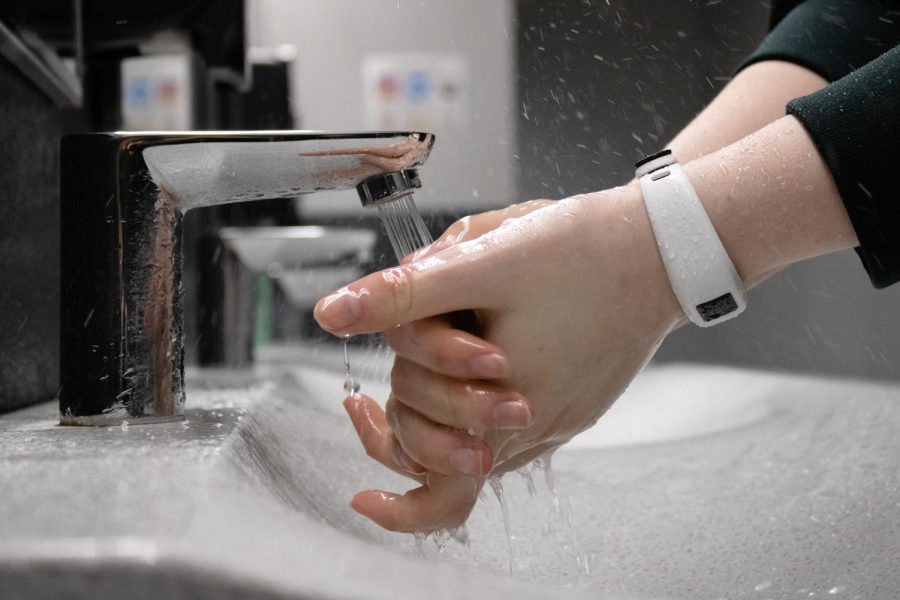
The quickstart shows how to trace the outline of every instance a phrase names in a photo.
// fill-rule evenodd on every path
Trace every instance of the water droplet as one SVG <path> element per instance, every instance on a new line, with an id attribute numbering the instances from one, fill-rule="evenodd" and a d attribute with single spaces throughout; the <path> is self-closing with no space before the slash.
<path id="1" fill-rule="evenodd" d="M 361 386 L 352 376 L 348 376 L 344 381 L 343 388 L 346 393 L 353 395 L 357 394 L 359 391 Z"/>

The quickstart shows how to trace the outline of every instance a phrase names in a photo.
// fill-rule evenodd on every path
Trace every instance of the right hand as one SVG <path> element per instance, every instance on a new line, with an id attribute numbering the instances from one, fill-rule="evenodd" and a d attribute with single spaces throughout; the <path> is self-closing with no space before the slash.
<path id="1" fill-rule="evenodd" d="M 506 374 L 494 382 L 467 378 L 456 360 L 444 360 L 442 343 L 420 337 L 388 334 L 399 355 L 392 376 L 392 393 L 388 418 L 382 423 L 365 418 L 361 411 L 374 409 L 367 403 L 352 408 L 351 415 L 370 454 L 392 466 L 394 458 L 378 454 L 388 436 L 395 437 L 403 452 L 433 475 L 442 493 L 432 493 L 430 479 L 418 477 L 423 486 L 400 497 L 373 490 L 356 495 L 352 506 L 388 529 L 407 531 L 428 530 L 459 525 L 466 518 L 489 471 L 483 467 L 462 472 L 450 458 L 458 449 L 477 449 L 492 473 L 501 473 L 522 466 L 593 424 L 620 394 L 683 315 L 669 285 L 638 190 L 634 185 L 601 193 L 575 197 L 506 221 L 483 235 L 428 250 L 395 268 L 370 275 L 321 300 L 315 311 L 321 326 L 337 335 L 391 330 L 398 325 L 436 318 L 459 311 L 472 310 L 480 322 L 483 343 L 501 352 L 508 364 Z M 531 414 L 530 425 L 516 429 L 499 429 L 497 406 L 504 402 L 524 403 Z"/>

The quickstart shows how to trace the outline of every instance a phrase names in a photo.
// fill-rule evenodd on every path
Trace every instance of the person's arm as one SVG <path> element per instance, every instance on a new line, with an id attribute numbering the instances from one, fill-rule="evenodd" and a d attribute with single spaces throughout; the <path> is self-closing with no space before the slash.
<path id="1" fill-rule="evenodd" d="M 664 271 L 637 184 L 571 198 L 510 220 L 483 235 L 364 278 L 320 301 L 315 316 L 324 328 L 337 335 L 390 330 L 395 326 L 462 310 L 474 310 L 482 322 L 485 341 L 505 350 L 509 375 L 498 382 L 501 389 L 516 390 L 518 397 L 485 397 L 476 386 L 470 392 L 455 379 L 439 376 L 414 364 L 402 363 L 404 375 L 392 380 L 391 427 L 378 405 L 362 395 L 348 400 L 348 410 L 369 454 L 394 469 L 393 439 L 428 472 L 418 477 L 422 486 L 403 495 L 377 491 L 362 492 L 354 498 L 353 507 L 386 528 L 404 531 L 429 530 L 457 525 L 466 519 L 491 464 L 497 473 L 513 469 L 558 446 L 598 419 L 683 316 Z M 686 170 L 736 266 L 745 280 L 785 265 L 858 243 L 830 173 L 803 127 L 794 117 L 784 117 L 730 146 L 685 164 Z M 529 427 L 522 429 L 491 429 L 495 406 L 508 401 L 525 402 L 532 415 Z M 461 474 L 447 457 L 460 456 L 459 449 L 475 451 L 481 463 L 480 473 Z M 407 350 L 400 339 L 398 353 Z"/>
<path id="2" fill-rule="evenodd" d="M 737 74 L 705 109 L 682 130 L 667 146 L 682 163 L 710 153 L 735 142 L 785 115 L 785 106 L 791 99 L 809 94 L 822 88 L 828 83 L 823 77 L 804 67 L 792 63 L 775 60 L 768 60 L 750 65 Z"/>
<path id="3" fill-rule="evenodd" d="M 860 242 L 856 250 L 874 286 L 881 289 L 900 281 L 900 197 L 894 174 L 900 161 L 900 50 L 898 46 L 817 93 L 792 100 L 786 109 L 803 123 L 832 174 Z"/>
<path id="4" fill-rule="evenodd" d="M 551 203 L 544 201 L 465 218 L 405 267 L 427 273 L 418 284 L 401 269 L 385 275 L 385 289 L 350 288 L 320 304 L 318 313 L 325 320 L 344 310 L 365 320 L 369 302 L 394 299 L 395 306 L 380 317 L 387 322 L 440 309 L 439 298 L 421 298 L 421 282 L 470 307 L 479 307 L 487 341 L 454 329 L 444 317 L 436 315 L 389 329 L 387 338 L 398 354 L 387 417 L 374 401 L 359 395 L 345 403 L 370 455 L 425 485 L 403 496 L 368 491 L 354 498 L 354 507 L 389 529 L 412 530 L 450 526 L 464 520 L 489 469 L 503 471 L 561 443 L 576 427 L 584 427 L 617 396 L 616 386 L 629 379 L 669 329 L 682 319 L 666 282 L 658 275 L 661 264 L 652 244 L 637 244 L 649 231 L 635 185 L 564 202 L 577 224 L 562 225 L 548 207 L 531 217 L 523 216 Z M 741 274 L 750 285 L 790 262 L 858 243 L 827 172 L 796 119 L 784 119 L 781 132 L 770 127 L 731 147 L 685 166 Z M 727 87 L 671 144 L 683 163 L 739 139 L 781 115 L 786 101 L 822 87 L 891 47 L 900 19 L 880 18 L 896 1 L 807 0 L 784 20 Z M 884 266 L 881 259 L 899 256 L 884 225 L 900 223 L 878 172 L 896 161 L 895 112 L 896 84 L 889 78 L 876 81 L 879 98 L 856 98 L 852 104 L 866 107 L 864 127 L 856 127 L 835 93 L 848 94 L 847 88 L 826 89 L 792 105 L 791 110 L 805 123 L 830 166 L 866 247 L 860 250 L 876 284 L 894 280 L 896 259 Z M 534 267 L 572 247 L 574 231 L 581 230 L 590 239 L 596 232 L 592 227 L 603 230 L 590 248 L 607 250 L 586 266 L 576 256 L 559 262 L 579 271 L 564 287 L 556 278 L 523 286 Z M 561 395 L 565 416 L 548 430 L 547 415 L 560 408 L 542 396 L 535 378 L 548 371 L 562 390 L 594 382 L 589 394 Z M 568 289 L 577 289 L 594 301 L 586 315 L 563 300 Z M 507 307 L 491 307 L 489 291 L 497 285 L 510 295 Z M 854 147 L 881 149 L 873 164 L 859 164 Z M 533 257 L 523 256 L 522 246 L 508 236 L 512 226 L 528 237 Z M 605 286 L 592 295 L 593 283 L 586 279 L 596 267 Z M 624 289 L 631 294 L 610 305 L 604 292 Z M 603 216 L 594 221 L 582 202 L 589 197 Z M 481 295 L 468 296 L 456 286 L 468 279 Z M 530 320 L 523 316 L 542 296 L 547 302 Z M 525 346 L 507 346 L 505 335 L 517 333 Z M 463 449 L 468 461 L 449 461 L 453 449 Z M 339 300 L 347 295 L 360 297 L 355 309 Z M 468 424 L 487 436 L 462 434 Z M 501 241 L 505 252 L 479 244 Z M 788 136 L 807 148 L 801 157 Z M 831 121 L 846 122 L 834 137 Z M 531 390 L 527 397 L 510 393 L 510 389 Z M 492 233 L 508 217 L 517 221 Z M 570 361 L 555 366 L 554 359 L 569 355 Z M 578 360 L 604 358 L 608 362 L 586 363 Z M 413 461 L 406 449 L 429 468 Z M 592 339 L 601 345 L 583 348 Z M 723 187 L 730 176 L 733 189 Z"/>
<path id="5" fill-rule="evenodd" d="M 821 157 L 805 128 L 795 117 L 782 118 L 735 144 L 689 163 L 685 170 L 743 280 L 756 280 L 761 275 L 809 258 L 857 246 L 858 240 L 828 167 Z"/>

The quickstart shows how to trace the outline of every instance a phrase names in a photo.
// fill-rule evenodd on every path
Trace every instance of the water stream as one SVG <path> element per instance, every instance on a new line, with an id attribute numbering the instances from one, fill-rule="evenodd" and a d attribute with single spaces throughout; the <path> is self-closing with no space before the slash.
<path id="1" fill-rule="evenodd" d="M 345 372 L 345 378 L 343 386 L 344 391 L 349 395 L 354 396 L 360 391 L 360 383 L 352 376 L 350 364 L 348 347 L 350 336 L 348 335 L 343 338 L 343 357 Z"/>
<path id="2" fill-rule="evenodd" d="M 514 574 L 515 553 L 513 540 L 514 541 L 509 514 L 509 508 L 505 496 L 502 481 L 500 476 L 492 476 L 487 480 L 500 506 L 507 543 L 508 553 L 508 571 L 510 575 Z"/>

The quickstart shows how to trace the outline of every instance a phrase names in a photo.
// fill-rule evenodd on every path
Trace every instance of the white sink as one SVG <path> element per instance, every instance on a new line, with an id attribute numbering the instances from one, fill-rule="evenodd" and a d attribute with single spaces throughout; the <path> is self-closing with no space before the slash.
<path id="1" fill-rule="evenodd" d="M 376 236 L 375 232 L 361 229 L 320 227 L 316 226 L 262 227 L 228 227 L 220 229 L 219 233 L 225 244 L 237 254 L 243 264 L 253 272 L 264 273 L 274 262 L 284 269 L 298 268 L 332 262 L 349 257 L 358 257 L 361 261 L 369 260 Z"/>
<path id="2" fill-rule="evenodd" d="M 726 431 L 755 423 L 767 417 L 772 411 L 768 400 L 784 378 L 771 374 L 721 367 L 706 367 L 701 372 L 681 365 L 651 366 L 638 375 L 627 390 L 593 427 L 576 436 L 565 447 L 569 449 L 615 447 L 675 441 Z"/>
<path id="3" fill-rule="evenodd" d="M 650 366 L 637 376 L 628 389 L 594 426 L 573 438 L 564 448 L 579 449 L 616 447 L 668 442 L 722 432 L 756 423 L 771 414 L 769 399 L 785 378 L 775 374 L 721 367 L 687 367 L 683 365 Z M 343 360 L 335 348 L 328 352 L 319 352 L 317 365 L 305 364 L 290 368 L 301 388 L 308 393 L 311 400 L 326 410 L 342 412 L 344 374 L 338 372 Z M 350 348 L 354 375 L 361 384 L 361 390 L 383 404 L 390 390 L 389 377 L 392 355 L 386 351 Z"/>
<path id="4" fill-rule="evenodd" d="M 402 491 L 413 484 L 367 459 L 340 404 L 344 395 L 340 346 L 262 351 L 263 362 L 252 372 L 189 374 L 186 422 L 120 428 L 59 428 L 53 403 L 0 416 L 0 587 L 3 598 L 217 598 L 452 599 L 474 596 L 488 598 L 728 598 L 732 600 L 798 597 L 891 598 L 900 587 L 900 386 L 684 365 L 648 368 L 601 423 L 555 455 L 554 467 L 564 518 L 553 517 L 551 500 L 539 481 L 534 501 L 516 473 L 504 478 L 512 531 L 515 577 L 505 576 L 510 556 L 499 510 L 492 498 L 478 503 L 469 523 L 471 548 L 451 544 L 440 557 L 431 545 L 421 558 L 410 535 L 387 533 L 349 509 L 346 502 L 356 490 L 373 487 Z M 366 392 L 380 399 L 386 398 L 390 356 L 351 347 L 351 363 Z M 589 558 L 592 571 L 579 577 L 572 551 L 579 546 Z"/>

